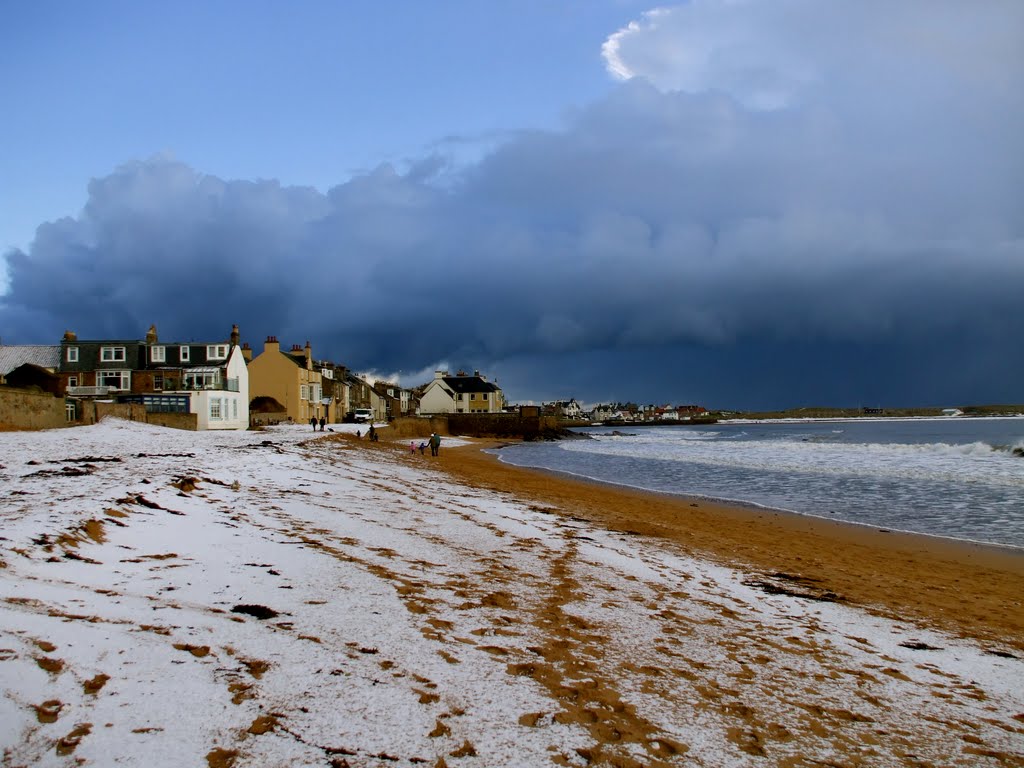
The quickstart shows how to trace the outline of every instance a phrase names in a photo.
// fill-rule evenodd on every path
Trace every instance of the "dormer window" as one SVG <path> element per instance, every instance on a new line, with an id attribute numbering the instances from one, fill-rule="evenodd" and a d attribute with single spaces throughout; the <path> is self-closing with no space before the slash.
<path id="1" fill-rule="evenodd" d="M 151 362 L 158 363 L 162 363 L 166 361 L 166 348 L 163 346 L 153 346 L 151 349 Z"/>
<path id="2" fill-rule="evenodd" d="M 77 363 L 79 360 L 79 347 L 67 347 L 66 356 L 67 362 L 72 363 Z"/>
<path id="3" fill-rule="evenodd" d="M 190 362 L 190 348 L 187 346 L 180 346 L 180 362 Z"/>
<path id="4" fill-rule="evenodd" d="M 208 345 L 206 349 L 206 356 L 208 361 L 213 360 L 223 360 L 227 358 L 228 352 L 228 345 L 224 344 L 220 345 Z"/>
<path id="5" fill-rule="evenodd" d="M 102 362 L 124 362 L 126 358 L 126 348 L 122 346 L 103 346 L 101 350 L 100 358 Z"/>

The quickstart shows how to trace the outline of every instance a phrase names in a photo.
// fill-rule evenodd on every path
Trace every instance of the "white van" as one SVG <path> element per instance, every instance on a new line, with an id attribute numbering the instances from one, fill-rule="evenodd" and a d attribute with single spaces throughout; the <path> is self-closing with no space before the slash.
<path id="1" fill-rule="evenodd" d="M 372 409 L 366 408 L 355 408 L 353 414 L 354 422 L 373 422 L 373 414 Z"/>

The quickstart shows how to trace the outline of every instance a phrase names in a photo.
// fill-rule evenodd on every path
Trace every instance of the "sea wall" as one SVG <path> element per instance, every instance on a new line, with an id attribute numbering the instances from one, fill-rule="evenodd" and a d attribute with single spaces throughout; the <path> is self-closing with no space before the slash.
<path id="1" fill-rule="evenodd" d="M 543 439 L 559 435 L 561 431 L 557 418 L 504 413 L 498 414 L 450 414 L 425 417 L 406 417 L 394 419 L 390 424 L 394 437 L 426 437 L 435 432 L 442 435 L 475 437 L 514 438 L 528 440 Z"/>
<path id="2" fill-rule="evenodd" d="M 66 426 L 65 403 L 63 398 L 55 397 L 51 394 L 0 386 L 0 429 L 19 430 L 60 428 Z"/>

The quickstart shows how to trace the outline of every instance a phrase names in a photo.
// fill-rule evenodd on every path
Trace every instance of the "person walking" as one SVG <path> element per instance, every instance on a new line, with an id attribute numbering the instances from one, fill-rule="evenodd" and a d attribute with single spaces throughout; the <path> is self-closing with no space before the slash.
<path id="1" fill-rule="evenodd" d="M 440 435 L 435 432 L 431 436 L 429 442 L 432 456 L 439 456 L 439 448 L 441 440 Z"/>
<path id="2" fill-rule="evenodd" d="M 310 423 L 314 432 L 317 430 L 317 420 L 315 416 L 314 416 L 310 418 Z"/>
<path id="3" fill-rule="evenodd" d="M 322 432 L 325 431 L 325 427 L 326 421 L 325 417 L 321 417 L 319 420 L 320 431 Z"/>

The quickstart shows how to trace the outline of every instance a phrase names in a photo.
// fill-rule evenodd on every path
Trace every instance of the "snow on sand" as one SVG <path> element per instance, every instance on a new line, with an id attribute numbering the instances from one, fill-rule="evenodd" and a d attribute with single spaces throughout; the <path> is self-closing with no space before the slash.
<path id="1" fill-rule="evenodd" d="M 972 643 L 871 616 L 818 595 L 798 597 L 744 574 L 680 556 L 659 542 L 595 529 L 584 522 L 504 495 L 456 485 L 402 441 L 372 452 L 350 435 L 321 435 L 293 426 L 246 433 L 188 433 L 113 420 L 78 429 L 0 434 L 0 741 L 4 765 L 412 766 L 663 765 L 1024 765 L 1024 661 L 994 654 Z"/>

